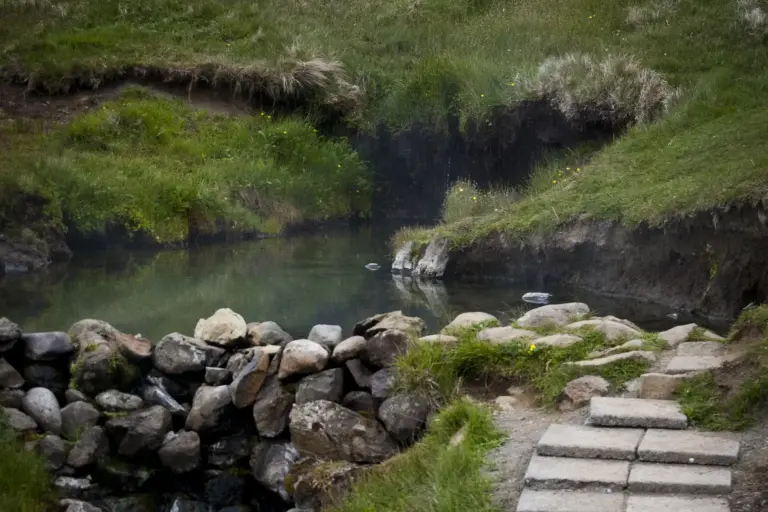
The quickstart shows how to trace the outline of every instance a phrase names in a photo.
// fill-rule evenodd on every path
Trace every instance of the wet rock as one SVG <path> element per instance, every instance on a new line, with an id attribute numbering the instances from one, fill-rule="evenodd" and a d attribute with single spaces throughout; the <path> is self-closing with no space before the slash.
<path id="1" fill-rule="evenodd" d="M 233 405 L 238 408 L 242 408 L 247 407 L 253 404 L 266 378 L 270 360 L 268 355 L 262 351 L 257 349 L 249 363 L 244 368 L 234 375 L 233 381 L 229 386 Z"/>
<path id="2" fill-rule="evenodd" d="M 223 386 L 211 387 L 203 385 L 196 391 L 193 401 L 192 407 L 186 419 L 186 429 L 199 432 L 209 430 L 214 430 L 218 427 L 222 417 L 231 405 L 232 401 L 231 395 L 228 386 Z"/>
<path id="3" fill-rule="evenodd" d="M 22 332 L 18 325 L 3 316 L 0 320 L 0 353 L 11 349 L 22 336 Z"/>
<path id="4" fill-rule="evenodd" d="M 399 248 L 395 255 L 391 269 L 392 274 L 398 274 L 403 273 L 408 274 L 412 272 L 414 267 L 418 264 L 418 251 L 414 250 L 416 245 L 413 241 L 409 241 Z"/>
<path id="5" fill-rule="evenodd" d="M 583 342 L 582 338 L 578 336 L 570 334 L 552 334 L 554 335 L 545 336 L 534 340 L 531 342 L 537 346 L 535 347 L 543 347 L 547 346 L 554 347 L 561 347 L 559 348 L 568 347 Z"/>
<path id="6" fill-rule="evenodd" d="M 225 385 L 229 384 L 232 380 L 232 373 L 225 368 L 211 367 L 207 367 L 205 370 L 205 383 L 212 386 Z"/>
<path id="7" fill-rule="evenodd" d="M 197 433 L 189 431 L 180 431 L 177 433 L 169 432 L 166 436 L 161 447 L 158 451 L 159 458 L 164 466 L 170 469 L 175 473 L 183 473 L 191 471 L 197 468 L 200 464 L 200 439 Z"/>
<path id="8" fill-rule="evenodd" d="M 17 389 L 8 389 L 0 391 L 0 406 L 10 408 L 16 409 L 20 409 L 21 405 L 21 401 L 25 394 L 25 392 L 21 390 Z"/>
<path id="9" fill-rule="evenodd" d="M 360 355 L 361 360 L 366 363 L 376 367 L 382 368 L 391 366 L 399 355 L 403 354 L 407 351 L 410 339 L 407 334 L 401 331 L 395 330 L 388 330 L 379 333 L 369 339 Z"/>
<path id="10" fill-rule="evenodd" d="M 583 303 L 575 303 L 555 304 L 542 306 L 528 311 L 521 317 L 517 321 L 517 325 L 523 328 L 532 328 L 550 326 L 564 326 L 583 316 L 589 313 L 589 306 Z"/>
<path id="11" fill-rule="evenodd" d="M 109 441 L 103 427 L 98 426 L 94 426 L 88 428 L 82 432 L 67 458 L 67 464 L 72 467 L 78 469 L 91 465 L 97 462 L 99 458 L 105 456 L 109 450 Z"/>
<path id="12" fill-rule="evenodd" d="M 481 341 L 488 341 L 489 343 L 496 344 L 507 343 L 527 339 L 532 339 L 538 336 L 536 332 L 528 330 L 520 329 L 510 326 L 504 327 L 492 327 L 481 330 L 477 335 L 477 339 Z"/>
<path id="13" fill-rule="evenodd" d="M 276 323 L 271 321 L 247 324 L 247 335 L 253 345 L 284 345 L 294 339 Z"/>
<path id="14" fill-rule="evenodd" d="M 24 384 L 24 379 L 19 372 L 4 359 L 0 357 L 0 388 L 7 389 L 20 389 Z"/>
<path id="15" fill-rule="evenodd" d="M 353 336 L 337 344 L 333 351 L 332 360 L 337 363 L 342 363 L 348 360 L 357 358 L 365 346 L 366 342 L 365 338 L 361 336 Z"/>
<path id="16" fill-rule="evenodd" d="M 499 321 L 495 316 L 482 312 L 466 312 L 458 315 L 442 330 L 442 334 L 451 334 L 457 331 L 484 326 L 495 326 L 499 325 Z"/>
<path id="17" fill-rule="evenodd" d="M 69 404 L 80 401 L 88 402 L 88 398 L 85 394 L 78 390 L 71 388 L 66 390 L 65 395 L 65 401 Z"/>
<path id="18" fill-rule="evenodd" d="M 186 416 L 189 411 L 174 398 L 170 394 L 164 387 L 152 384 L 144 387 L 143 394 L 144 401 L 148 404 L 161 406 L 165 408 L 175 416 Z"/>
<path id="19" fill-rule="evenodd" d="M 127 412 L 139 410 L 144 406 L 144 402 L 140 397 L 130 394 L 121 392 L 117 390 L 108 390 L 97 395 L 95 399 L 96 404 L 104 411 L 109 412 Z"/>
<path id="20" fill-rule="evenodd" d="M 93 485 L 89 478 L 77 478 L 66 476 L 60 476 L 53 481 L 54 487 L 58 490 L 61 495 L 69 497 L 80 497 L 86 495 Z"/>
<path id="21" fill-rule="evenodd" d="M 371 393 L 374 398 L 379 399 L 385 399 L 390 396 L 394 385 L 394 373 L 391 368 L 385 368 L 373 374 L 371 378 Z"/>
<path id="22" fill-rule="evenodd" d="M 326 400 L 334 402 L 339 402 L 342 397 L 344 385 L 343 377 L 344 373 L 341 368 L 335 368 L 305 377 L 301 380 L 297 389 L 295 400 L 297 404 L 300 404 L 317 400 Z"/>
<path id="23" fill-rule="evenodd" d="M 291 376 L 313 373 L 323 370 L 327 363 L 329 355 L 326 349 L 321 345 L 315 342 L 308 340 L 295 340 L 287 344 L 283 352 L 278 375 L 281 380 Z"/>
<path id="24" fill-rule="evenodd" d="M 37 452 L 43 457 L 46 462 L 46 468 L 50 471 L 55 471 L 62 467 L 66 461 L 68 453 L 68 446 L 59 436 L 49 434 L 40 439 L 36 446 Z"/>
<path id="25" fill-rule="evenodd" d="M 2 411 L 7 420 L 9 427 L 18 432 L 23 432 L 37 430 L 38 426 L 34 419 L 20 411 L 16 409 L 3 407 Z"/>
<path id="26" fill-rule="evenodd" d="M 66 439 L 72 441 L 76 441 L 84 431 L 98 424 L 101 414 L 94 406 L 86 402 L 81 401 L 72 403 L 61 409 L 62 426 L 61 427 L 61 435 Z"/>
<path id="27" fill-rule="evenodd" d="M 237 505 L 242 503 L 245 489 L 245 483 L 244 479 L 238 476 L 224 473 L 216 476 L 208 480 L 205 485 L 205 492 L 206 502 L 217 510 L 224 507 Z"/>
<path id="28" fill-rule="evenodd" d="M 299 457 L 298 452 L 291 443 L 264 441 L 255 445 L 251 453 L 250 466 L 254 479 L 272 491 L 280 495 L 285 502 L 291 502 L 290 497 L 285 488 L 285 479 L 292 467 Z"/>
<path id="29" fill-rule="evenodd" d="M 276 376 L 268 378 L 268 379 L 260 391 L 253 406 L 253 415 L 258 433 L 264 437 L 275 437 L 281 434 L 287 426 L 290 412 L 295 400 L 295 395 L 284 388 L 284 387 Z"/>
<path id="30" fill-rule="evenodd" d="M 27 358 L 36 361 L 50 361 L 57 360 L 62 357 L 66 357 L 73 353 L 75 348 L 68 334 L 64 332 L 44 332 L 40 333 L 30 333 L 22 336 L 22 340 L 25 346 L 25 354 Z"/>
<path id="31" fill-rule="evenodd" d="M 236 466 L 242 461 L 248 458 L 250 450 L 248 437 L 244 434 L 240 433 L 220 439 L 208 447 L 207 454 L 207 461 L 210 465 L 221 468 L 230 468 Z"/>
<path id="32" fill-rule="evenodd" d="M 77 500 L 65 499 L 60 501 L 60 505 L 64 508 L 64 512 L 102 512 L 102 509 L 91 504 L 87 502 Z"/>
<path id="33" fill-rule="evenodd" d="M 303 512 L 311 510 L 323 510 L 332 509 L 343 504 L 344 499 L 350 491 L 352 483 L 363 473 L 364 468 L 356 464 L 342 461 L 321 461 L 310 458 L 306 458 L 295 463 L 292 468 L 289 477 L 293 484 L 293 496 L 298 512 Z"/>
<path id="34" fill-rule="evenodd" d="M 376 403 L 371 394 L 363 391 L 353 391 L 344 396 L 341 402 L 343 406 L 367 418 L 375 418 L 377 410 Z"/>
<path id="35" fill-rule="evenodd" d="M 59 435 L 61 432 L 62 421 L 60 408 L 57 399 L 49 389 L 37 387 L 29 390 L 22 400 L 22 410 L 33 419 L 44 431 Z"/>
<path id="36" fill-rule="evenodd" d="M 412 275 L 427 278 L 439 278 L 443 276 L 449 257 L 449 243 L 447 239 L 440 237 L 435 237 L 429 243 L 423 255 L 415 267 L 412 271 Z"/>
<path id="37" fill-rule="evenodd" d="M 170 412 L 161 406 L 154 406 L 145 410 L 133 412 L 124 417 L 110 419 L 105 425 L 108 433 L 118 445 L 118 454 L 126 456 L 133 456 L 143 450 L 156 451 L 162 444 L 166 434 L 172 427 L 172 418 Z"/>
<path id="38" fill-rule="evenodd" d="M 410 443 L 416 440 L 419 434 L 424 428 L 427 416 L 430 411 L 429 403 L 423 398 L 408 394 L 399 394 L 386 399 L 381 405 L 378 412 L 378 417 L 388 432 L 396 439 L 402 443 Z"/>
<path id="39" fill-rule="evenodd" d="M 604 396 L 608 394 L 610 385 L 604 378 L 597 376 L 584 376 L 571 381 L 567 384 L 562 393 L 559 408 L 564 411 L 573 410 L 583 407 L 589 404 L 590 399 L 595 396 Z"/>
<path id="40" fill-rule="evenodd" d="M 170 375 L 176 375 L 194 372 L 201 372 L 205 371 L 207 355 L 206 351 L 202 348 L 190 338 L 177 333 L 173 333 L 164 337 L 155 348 L 153 356 L 154 365 L 161 371 Z"/>
<path id="41" fill-rule="evenodd" d="M 67 388 L 69 383 L 65 372 L 55 367 L 45 364 L 33 364 L 25 367 L 23 371 L 27 386 L 38 387 L 43 387 L 49 389 L 55 394 L 62 394 Z"/>
<path id="42" fill-rule="evenodd" d="M 247 332 L 247 325 L 243 317 L 228 308 L 223 308 L 218 310 L 210 317 L 206 319 L 200 319 L 195 328 L 194 337 L 205 341 L 211 343 L 225 347 L 233 347 L 245 340 Z"/>
<path id="43" fill-rule="evenodd" d="M 613 341 L 622 338 L 637 338 L 641 336 L 641 332 L 621 323 L 609 320 L 599 319 L 593 319 L 576 322 L 566 325 L 565 328 L 569 330 L 577 330 L 586 327 L 590 327 L 599 332 L 603 333 L 608 341 Z"/>
<path id="44" fill-rule="evenodd" d="M 366 418 L 335 403 L 322 400 L 294 406 L 291 412 L 289 428 L 294 447 L 304 456 L 313 456 L 335 460 L 343 460 L 372 463 L 382 462 L 396 453 L 397 446 L 384 429 L 376 420 Z"/>
<path id="45" fill-rule="evenodd" d="M 354 359 L 346 362 L 345 365 L 352 375 L 358 387 L 366 389 L 370 389 L 371 385 L 372 372 L 358 359 Z"/>
<path id="46" fill-rule="evenodd" d="M 333 349 L 336 345 L 342 341 L 342 330 L 341 326 L 335 325 L 318 324 L 312 328 L 307 338 L 328 348 Z"/>

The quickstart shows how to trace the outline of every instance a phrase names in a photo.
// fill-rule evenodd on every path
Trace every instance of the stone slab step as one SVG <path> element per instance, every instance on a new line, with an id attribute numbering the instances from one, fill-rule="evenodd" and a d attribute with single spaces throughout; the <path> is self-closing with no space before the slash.
<path id="1" fill-rule="evenodd" d="M 590 402 L 590 409 L 589 424 L 597 426 L 616 427 L 662 428 L 671 429 L 685 429 L 687 425 L 687 417 L 681 412 L 679 404 L 675 401 L 665 400 L 606 397 L 593 397 Z"/>
<path id="2" fill-rule="evenodd" d="M 539 490 L 525 489 L 518 500 L 517 512 L 624 512 L 624 505 L 625 497 L 620 491 L 616 493 L 560 490 Z M 672 509 L 665 512 L 674 512 Z"/>
<path id="3" fill-rule="evenodd" d="M 641 461 L 672 463 L 715 465 L 727 466 L 737 462 L 739 453 L 739 442 L 720 435 L 690 431 L 648 429 L 637 450 L 638 457 Z"/>
<path id="4" fill-rule="evenodd" d="M 672 374 L 677 374 L 720 369 L 726 362 L 727 358 L 724 356 L 681 356 L 679 355 L 672 358 L 665 369 L 665 373 Z"/>
<path id="5" fill-rule="evenodd" d="M 619 491 L 626 487 L 629 471 L 629 461 L 548 457 L 534 454 L 528 467 L 525 477 L 526 484 L 532 488 L 539 489 L 571 489 L 594 488 L 609 489 Z"/>
<path id="6" fill-rule="evenodd" d="M 630 492 L 658 493 L 711 494 L 728 494 L 731 489 L 731 470 L 723 467 L 670 464 L 644 463 L 635 463 L 632 467 L 629 475 L 628 488 Z"/>
<path id="7" fill-rule="evenodd" d="M 636 451 L 644 432 L 644 429 L 605 428 L 577 425 L 551 424 L 537 445 L 537 453 L 544 456 L 585 458 L 590 459 L 605 459 L 634 460 L 636 456 Z"/>
<path id="8" fill-rule="evenodd" d="M 725 498 L 715 497 L 679 496 L 632 495 L 630 495 L 627 501 L 627 507 L 626 512 L 730 512 L 730 508 L 728 502 Z"/>
<path id="9" fill-rule="evenodd" d="M 702 342 L 691 342 L 681 343 L 677 348 L 676 355 L 681 356 L 721 356 L 725 354 L 725 346 L 723 343 L 710 341 L 704 341 Z"/>

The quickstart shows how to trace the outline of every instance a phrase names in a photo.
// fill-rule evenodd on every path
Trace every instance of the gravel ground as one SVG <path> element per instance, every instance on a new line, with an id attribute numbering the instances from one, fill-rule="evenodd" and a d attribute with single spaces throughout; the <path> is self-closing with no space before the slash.
<path id="1" fill-rule="evenodd" d="M 754 427 L 744 433 L 742 439 L 740 460 L 734 468 L 733 475 L 733 490 L 729 498 L 732 512 L 768 512 L 768 414 L 764 414 L 759 420 Z"/>

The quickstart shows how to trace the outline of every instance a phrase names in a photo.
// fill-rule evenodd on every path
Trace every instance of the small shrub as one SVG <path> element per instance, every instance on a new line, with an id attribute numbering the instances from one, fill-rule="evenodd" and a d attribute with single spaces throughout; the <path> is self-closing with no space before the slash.
<path id="1" fill-rule="evenodd" d="M 737 7 L 740 18 L 750 31 L 756 34 L 763 34 L 768 33 L 768 3 L 761 0 L 737 0 Z"/>
<path id="2" fill-rule="evenodd" d="M 474 183 L 464 180 L 459 180 L 452 185 L 446 193 L 443 206 L 442 217 L 444 222 L 451 223 L 471 217 L 477 217 L 496 212 L 501 212 L 516 200 L 518 196 L 514 189 L 508 188 L 493 188 L 486 191 L 480 190 Z"/>

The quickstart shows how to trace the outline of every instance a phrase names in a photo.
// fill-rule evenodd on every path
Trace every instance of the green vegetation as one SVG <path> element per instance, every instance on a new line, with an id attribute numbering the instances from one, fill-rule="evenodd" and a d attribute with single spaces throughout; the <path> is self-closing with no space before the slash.
<path id="1" fill-rule="evenodd" d="M 50 482 L 50 475 L 45 468 L 43 460 L 35 454 L 27 451 L 16 437 L 15 432 L 8 427 L 2 411 L 0 411 L 0 510 L 6 511 L 29 512 L 45 512 L 51 509 L 54 502 L 55 495 Z"/>
<path id="2" fill-rule="evenodd" d="M 494 511 L 491 501 L 491 483 L 481 472 L 485 464 L 484 455 L 501 441 L 501 435 L 494 427 L 490 411 L 483 407 L 463 399 L 458 399 L 439 413 L 431 424 L 425 437 L 412 448 L 388 461 L 371 469 L 354 484 L 351 493 L 334 512 L 367 512 L 377 510 L 385 510 L 395 512 L 437 512 L 467 510 L 482 512 Z"/>

